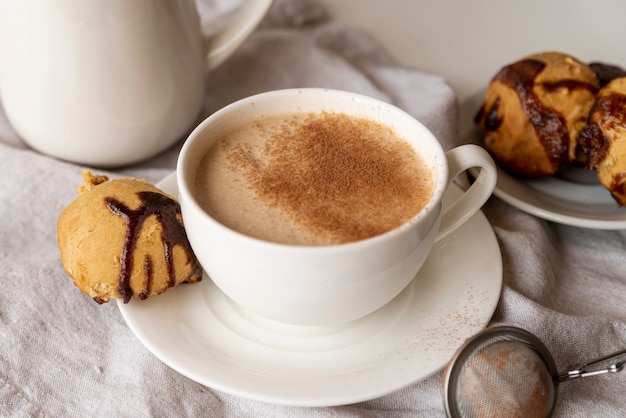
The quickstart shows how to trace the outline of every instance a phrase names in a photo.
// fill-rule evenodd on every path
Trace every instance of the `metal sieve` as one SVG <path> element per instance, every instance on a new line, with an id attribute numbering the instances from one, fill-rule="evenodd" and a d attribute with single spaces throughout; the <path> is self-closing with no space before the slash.
<path id="1" fill-rule="evenodd" d="M 490 327 L 470 339 L 457 351 L 444 372 L 443 385 L 445 406 L 448 417 L 457 418 L 502 417 L 551 417 L 556 404 L 559 383 L 579 378 L 620 371 L 626 367 L 626 349 L 572 368 L 562 373 L 558 372 L 553 357 L 542 342 L 535 336 L 524 330 L 509 326 Z"/>

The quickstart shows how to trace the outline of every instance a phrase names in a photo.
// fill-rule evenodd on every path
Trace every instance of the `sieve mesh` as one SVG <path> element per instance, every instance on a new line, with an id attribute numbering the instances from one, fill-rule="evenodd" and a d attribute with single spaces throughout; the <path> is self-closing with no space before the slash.
<path id="1" fill-rule="evenodd" d="M 468 342 L 447 369 L 445 379 L 448 414 L 453 417 L 473 418 L 492 417 L 547 417 L 551 415 L 556 401 L 556 370 L 551 357 L 546 358 L 547 351 L 541 342 L 531 335 L 517 335 L 508 329 L 489 333 L 478 339 Z"/>

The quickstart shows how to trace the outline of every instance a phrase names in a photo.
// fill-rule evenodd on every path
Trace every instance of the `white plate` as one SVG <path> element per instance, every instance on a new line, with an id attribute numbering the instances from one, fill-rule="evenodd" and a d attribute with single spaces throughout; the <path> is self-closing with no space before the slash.
<path id="1" fill-rule="evenodd" d="M 127 304 L 119 303 L 119 308 L 128 325 L 142 343 L 158 358 L 176 371 L 206 386 L 235 395 L 265 402 L 299 406 L 326 406 L 348 404 L 376 398 L 418 382 L 441 370 L 462 343 L 487 325 L 497 305 L 502 285 L 502 259 L 495 235 L 483 214 L 479 212 L 458 230 L 436 244 L 428 260 L 414 281 L 395 299 L 386 306 L 364 318 L 340 326 L 328 327 L 306 327 L 281 324 L 254 316 L 239 309 L 206 277 L 198 284 L 183 284 L 162 295 L 143 301 L 133 300 Z M 177 196 L 175 177 L 170 175 L 158 185 L 167 192 Z M 450 193 L 457 196 L 460 192 L 455 187 Z"/>
<path id="2" fill-rule="evenodd" d="M 626 228 L 626 208 L 620 207 L 612 197 L 609 191 L 598 182 L 594 172 L 590 172 L 579 168 L 572 168 L 567 170 L 558 177 L 528 180 L 516 177 L 503 170 L 498 168 L 498 178 L 494 194 L 501 199 L 526 212 L 544 219 L 563 224 L 588 228 L 613 230 Z M 482 144 L 482 132 L 474 127 L 473 118 L 482 104 L 483 92 L 479 92 L 461 104 L 461 129 L 462 139 L 468 142 Z"/>

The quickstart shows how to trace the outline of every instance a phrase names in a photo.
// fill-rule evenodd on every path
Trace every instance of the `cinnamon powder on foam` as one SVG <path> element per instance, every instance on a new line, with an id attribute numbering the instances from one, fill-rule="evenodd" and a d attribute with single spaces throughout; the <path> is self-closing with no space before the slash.
<path id="1" fill-rule="evenodd" d="M 230 169 L 240 172 L 257 198 L 264 204 L 278 208 L 311 234 L 327 237 L 329 243 L 344 243 L 376 236 L 398 227 L 415 216 L 431 198 L 433 185 L 431 173 L 410 144 L 396 135 L 391 128 L 368 119 L 333 113 L 308 114 L 304 121 L 288 118 L 278 130 L 270 133 L 261 150 L 262 159 L 258 157 L 248 145 L 238 144 L 226 149 Z"/>

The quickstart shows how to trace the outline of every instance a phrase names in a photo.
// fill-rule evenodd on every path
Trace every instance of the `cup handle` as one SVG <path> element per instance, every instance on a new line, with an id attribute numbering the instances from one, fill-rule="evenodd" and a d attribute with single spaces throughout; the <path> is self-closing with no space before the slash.
<path id="1" fill-rule="evenodd" d="M 497 176 L 496 165 L 488 152 L 478 145 L 466 144 L 452 149 L 446 152 L 448 163 L 448 189 L 457 175 L 471 168 L 479 167 L 480 171 L 471 186 L 455 201 L 448 205 L 445 201 L 439 231 L 436 239 L 440 240 L 455 230 L 475 214 L 492 194 L 496 184 Z"/>
<path id="2" fill-rule="evenodd" d="M 272 4 L 272 0 L 246 0 L 234 14 L 223 28 L 206 39 L 205 47 L 206 65 L 209 71 L 215 68 L 224 62 L 245 40 L 256 28 L 267 12 Z"/>

